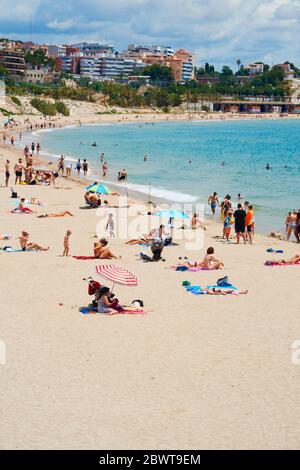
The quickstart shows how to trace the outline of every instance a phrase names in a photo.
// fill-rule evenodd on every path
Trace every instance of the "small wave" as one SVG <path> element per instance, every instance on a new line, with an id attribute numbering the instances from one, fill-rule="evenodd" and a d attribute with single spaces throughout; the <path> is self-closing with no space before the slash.
<path id="1" fill-rule="evenodd" d="M 124 188 L 130 191 L 145 194 L 151 197 L 151 196 L 158 199 L 163 199 L 167 201 L 182 203 L 191 203 L 196 201 L 197 197 L 187 194 L 173 191 L 157 187 L 146 185 L 131 183 L 120 183 L 109 181 L 108 180 L 106 184 L 116 186 L 114 187 Z"/>

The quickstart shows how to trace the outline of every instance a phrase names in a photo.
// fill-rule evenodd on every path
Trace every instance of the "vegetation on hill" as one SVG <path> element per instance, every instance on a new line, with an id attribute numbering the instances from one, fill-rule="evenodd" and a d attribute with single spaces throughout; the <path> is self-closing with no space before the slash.
<path id="1" fill-rule="evenodd" d="M 11 96 L 11 100 L 18 106 L 21 107 L 22 105 L 21 101 L 20 100 L 20 99 L 15 96 Z"/>
<path id="2" fill-rule="evenodd" d="M 67 106 L 62 102 L 57 101 L 59 102 L 52 103 L 48 101 L 44 100 L 42 100 L 39 98 L 33 98 L 31 101 L 31 105 L 44 115 L 47 116 L 53 116 L 57 114 L 58 113 L 62 114 L 65 116 L 69 116 L 70 112 Z"/>

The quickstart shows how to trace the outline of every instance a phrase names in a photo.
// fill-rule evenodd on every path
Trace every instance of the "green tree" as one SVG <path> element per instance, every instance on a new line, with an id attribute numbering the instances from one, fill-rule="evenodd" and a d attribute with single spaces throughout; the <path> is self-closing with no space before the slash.
<path id="1" fill-rule="evenodd" d="M 163 65 L 157 64 L 153 64 L 149 66 L 146 66 L 143 70 L 143 75 L 146 76 L 150 76 L 151 80 L 156 82 L 160 82 L 162 84 L 169 84 L 173 82 L 174 82 L 174 78 L 173 73 L 171 68 Z"/>

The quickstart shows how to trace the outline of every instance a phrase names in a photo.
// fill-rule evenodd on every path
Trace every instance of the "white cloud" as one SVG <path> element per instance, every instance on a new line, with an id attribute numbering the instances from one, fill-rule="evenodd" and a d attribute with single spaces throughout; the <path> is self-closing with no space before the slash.
<path id="1" fill-rule="evenodd" d="M 28 38 L 28 25 L 31 14 L 33 18 L 33 40 L 64 43 L 82 40 L 106 40 L 114 43 L 118 50 L 122 50 L 129 43 L 162 43 L 176 47 L 185 47 L 196 52 L 198 64 L 208 61 L 220 66 L 225 63 L 234 64 L 239 57 L 243 63 L 267 58 L 271 62 L 278 62 L 288 59 L 300 65 L 300 44 L 299 40 L 300 20 L 300 0 L 110 0 L 70 0 L 63 2 L 59 0 L 27 0 L 27 2 L 15 0 L 13 15 L 7 9 L 7 2 L 0 0 L 0 35 L 15 36 L 24 39 Z"/>
<path id="2" fill-rule="evenodd" d="M 58 30 L 61 31 L 65 31 L 75 26 L 76 22 L 76 20 L 72 19 L 68 19 L 66 20 L 60 21 L 56 20 L 46 23 L 46 26 L 50 29 Z"/>

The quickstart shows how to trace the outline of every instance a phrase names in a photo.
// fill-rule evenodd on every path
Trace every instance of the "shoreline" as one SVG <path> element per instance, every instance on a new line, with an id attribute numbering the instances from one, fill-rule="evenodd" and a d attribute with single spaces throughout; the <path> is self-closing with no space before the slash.
<path id="1" fill-rule="evenodd" d="M 36 119 L 32 123 L 34 128 L 28 131 L 25 127 L 29 124 L 24 122 L 22 126 L 17 129 L 9 129 L 4 131 L 8 137 L 14 133 L 22 131 L 22 138 L 25 130 L 25 135 L 32 136 L 36 132 L 42 133 L 59 131 L 68 128 L 80 127 L 98 125 L 135 123 L 144 122 L 192 122 L 196 119 L 189 119 L 190 114 L 170 115 L 159 114 L 141 115 L 138 116 L 134 114 L 130 116 L 121 114 L 106 115 L 104 120 L 97 118 L 95 121 L 88 118 L 79 121 L 69 117 L 60 119 L 54 118 L 49 120 L 57 126 L 44 129 L 35 129 Z M 198 197 L 182 193 L 179 193 L 183 198 L 188 196 L 191 199 L 185 201 L 178 199 L 177 201 L 163 196 L 157 196 L 135 188 L 126 187 L 128 185 L 139 186 L 139 183 L 132 183 L 128 182 L 120 183 L 101 178 L 101 176 L 90 174 L 86 178 L 75 176 L 75 168 L 70 178 L 63 177 L 65 181 L 69 180 L 84 186 L 89 182 L 97 180 L 106 184 L 122 194 L 127 196 L 136 202 L 145 204 L 149 199 L 156 204 L 181 204 L 185 203 L 190 205 L 201 204 L 205 207 L 207 203 L 196 199 Z M 21 141 L 16 140 L 15 148 L 8 144 L 0 144 L 0 151 L 12 150 L 12 163 L 14 163 L 19 156 L 23 158 L 22 145 Z M 219 122 L 238 120 L 256 120 L 256 115 L 237 115 L 233 118 L 223 119 L 224 114 L 214 118 L 200 120 L 201 123 L 221 121 Z M 49 159 L 54 164 L 60 156 L 52 154 L 44 154 L 41 152 L 38 158 L 34 156 L 34 165 L 40 165 L 45 164 L 50 170 Z M 222 223 L 219 216 L 215 217 L 205 214 L 204 218 L 215 223 L 221 227 Z M 265 115 L 272 120 L 289 120 L 289 116 L 283 118 L 278 115 Z M 268 236 L 268 232 L 274 231 L 274 227 L 262 232 L 256 232 L 263 236 Z M 74 162 L 76 159 L 69 155 L 65 160 Z M 41 115 L 36 115 L 35 118 L 42 120 Z M 161 190 L 165 192 L 170 192 L 162 188 Z M 294 118 L 300 118 L 295 115 Z M 160 187 L 155 189 L 159 191 Z"/>

